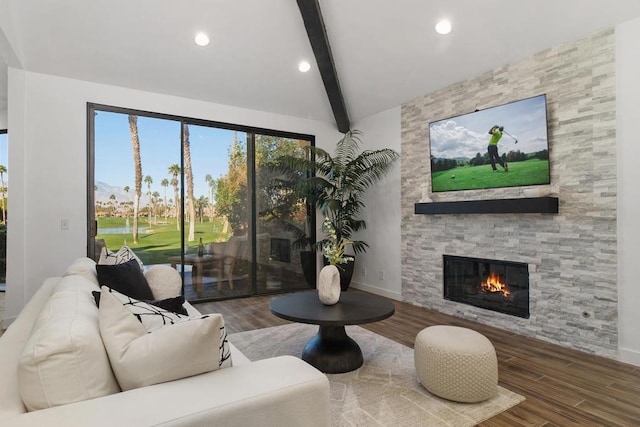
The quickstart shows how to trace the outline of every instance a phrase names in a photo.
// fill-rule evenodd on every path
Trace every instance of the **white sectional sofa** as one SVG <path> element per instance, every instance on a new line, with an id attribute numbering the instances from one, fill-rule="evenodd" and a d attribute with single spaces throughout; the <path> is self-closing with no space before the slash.
<path id="1" fill-rule="evenodd" d="M 0 339 L 0 425 L 5 427 L 16 426 L 241 426 L 330 426 L 329 403 L 329 384 L 326 376 L 300 359 L 289 356 L 278 357 L 251 362 L 231 344 L 232 367 L 212 371 L 176 380 L 124 391 L 111 384 L 109 360 L 75 348 L 72 358 L 61 358 L 64 364 L 58 372 L 102 387 L 101 396 L 94 396 L 82 387 L 71 387 L 67 390 L 51 390 L 60 379 L 54 377 L 46 392 L 75 401 L 29 412 L 21 396 L 25 391 L 24 377 L 18 374 L 25 347 L 36 335 L 40 340 L 47 331 L 42 325 L 44 312 L 63 311 L 69 326 L 63 337 L 73 346 L 81 346 L 85 340 L 100 343 L 100 330 L 94 322 L 98 322 L 98 310 L 92 298 L 90 289 L 99 290 L 95 282 L 89 278 L 93 272 L 81 272 L 77 266 L 91 266 L 92 260 L 84 259 L 66 272 L 63 278 L 48 278 Z M 58 292 L 67 292 L 65 299 L 75 301 L 71 304 L 53 305 L 48 301 L 55 299 Z M 200 314 L 190 304 L 184 303 L 190 315 Z M 186 348 L 181 363 L 189 364 L 190 353 Z M 43 384 L 28 384 L 27 388 L 39 388 Z M 116 387 L 113 393 L 106 391 L 110 387 Z M 44 377 L 42 383 L 50 380 Z"/>

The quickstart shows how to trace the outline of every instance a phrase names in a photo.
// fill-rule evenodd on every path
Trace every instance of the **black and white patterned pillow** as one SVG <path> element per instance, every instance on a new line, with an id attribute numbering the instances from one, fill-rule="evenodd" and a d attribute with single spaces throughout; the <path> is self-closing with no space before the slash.
<path id="1" fill-rule="evenodd" d="M 224 323 L 220 329 L 220 348 L 219 346 L 220 351 L 219 368 L 226 368 L 232 366 L 232 362 L 229 343 L 227 339 L 227 334 Z"/>
<path id="2" fill-rule="evenodd" d="M 180 295 L 176 297 L 159 300 L 142 300 L 142 301 L 168 311 L 180 314 L 187 316 L 188 312 L 184 306 L 185 301 L 184 297 Z M 100 303 L 101 292 L 97 291 L 91 291 L 92 294 L 97 307 L 99 307 Z"/>
<path id="3" fill-rule="evenodd" d="M 142 324 L 148 333 L 155 331 L 169 325 L 175 324 L 188 321 L 196 321 L 208 318 L 208 314 L 192 317 L 172 312 L 145 302 L 127 296 L 113 289 L 103 286 L 102 289 L 108 291 L 130 311 Z M 219 367 L 224 368 L 232 366 L 230 348 L 224 323 L 220 326 Z"/>
<path id="4" fill-rule="evenodd" d="M 165 326 L 182 320 L 189 319 L 189 316 L 172 312 L 156 306 L 125 295 L 113 289 L 106 287 L 108 291 L 128 309 L 142 324 L 148 332 L 152 332 Z"/>
<path id="5" fill-rule="evenodd" d="M 143 263 L 127 245 L 123 245 L 116 253 L 111 251 L 105 247 L 102 248 L 100 256 L 97 264 L 104 265 L 115 265 L 124 263 L 129 261 L 135 259 L 143 272 L 144 268 Z"/>

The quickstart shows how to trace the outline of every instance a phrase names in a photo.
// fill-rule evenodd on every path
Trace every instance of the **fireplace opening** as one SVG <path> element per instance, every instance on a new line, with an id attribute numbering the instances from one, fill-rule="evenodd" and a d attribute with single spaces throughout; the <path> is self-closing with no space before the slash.
<path id="1" fill-rule="evenodd" d="M 444 275 L 444 295 L 445 299 L 524 318 L 529 318 L 529 273 L 527 264 L 506 261 L 443 255 Z"/>

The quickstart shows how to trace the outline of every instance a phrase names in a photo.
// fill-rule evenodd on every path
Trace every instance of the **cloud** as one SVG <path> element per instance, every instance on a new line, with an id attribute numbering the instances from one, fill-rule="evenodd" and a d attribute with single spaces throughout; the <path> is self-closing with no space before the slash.
<path id="1" fill-rule="evenodd" d="M 462 157 L 472 158 L 479 152 L 484 152 L 489 139 L 488 135 L 478 133 L 456 123 L 456 121 L 451 119 L 432 124 L 430 128 L 430 137 L 431 155 L 437 157 L 455 158 Z"/>

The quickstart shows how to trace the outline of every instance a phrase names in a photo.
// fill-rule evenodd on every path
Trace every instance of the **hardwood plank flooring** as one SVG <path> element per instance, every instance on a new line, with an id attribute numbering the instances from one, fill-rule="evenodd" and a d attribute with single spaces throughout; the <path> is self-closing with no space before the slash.
<path id="1" fill-rule="evenodd" d="M 393 301 L 397 310 L 393 316 L 382 321 L 361 326 L 413 349 L 416 334 L 427 326 L 445 324 L 471 328 L 488 337 L 495 347 L 498 358 L 500 385 L 525 396 L 526 401 L 479 425 L 485 426 L 640 426 L 640 368 L 604 358 L 591 355 L 536 339 L 522 336 L 506 331 L 396 301 Z M 290 323 L 269 313 L 269 305 L 272 295 L 248 298 L 199 304 L 195 306 L 203 313 L 219 312 L 224 316 L 228 334 Z"/>

